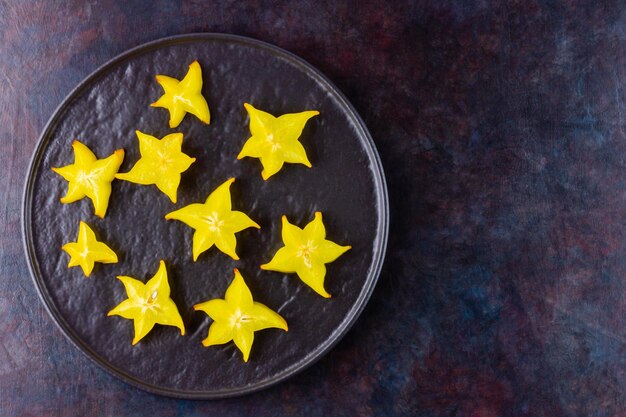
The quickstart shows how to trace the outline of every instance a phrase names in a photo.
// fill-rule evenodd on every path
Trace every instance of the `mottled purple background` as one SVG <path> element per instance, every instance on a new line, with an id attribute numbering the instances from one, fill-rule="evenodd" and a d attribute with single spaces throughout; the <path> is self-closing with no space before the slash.
<path id="1" fill-rule="evenodd" d="M 8 416 L 370 416 L 626 416 L 626 120 L 626 3 L 622 1 L 398 1 L 386 6 L 380 2 L 301 1 L 283 3 L 233 1 L 210 5 L 200 2 L 110 0 L 92 4 L 79 1 L 0 1 L 0 364 L 0 416 Z M 390 193 L 392 222 L 387 262 L 370 303 L 349 335 L 319 363 L 287 382 L 263 392 L 233 400 L 206 402 L 179 401 L 151 395 L 130 387 L 103 372 L 69 344 L 48 317 L 29 277 L 20 237 L 21 190 L 27 165 L 39 132 L 64 96 L 96 67 L 126 49 L 163 36 L 204 31 L 234 33 L 268 41 L 300 55 L 329 76 L 356 106 L 372 133 L 385 167 Z"/>

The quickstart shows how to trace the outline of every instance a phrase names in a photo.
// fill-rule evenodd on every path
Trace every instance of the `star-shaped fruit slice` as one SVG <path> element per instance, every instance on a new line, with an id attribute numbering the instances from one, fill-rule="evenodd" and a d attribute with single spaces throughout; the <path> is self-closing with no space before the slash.
<path id="1" fill-rule="evenodd" d="M 221 251 L 236 260 L 240 259 L 236 253 L 236 239 L 235 234 L 249 227 L 261 228 L 258 224 L 251 220 L 245 213 L 232 210 L 230 188 L 235 179 L 231 178 L 222 184 L 210 194 L 203 204 L 197 203 L 189 205 L 165 215 L 165 219 L 179 220 L 195 230 L 193 237 L 193 260 L 196 261 L 199 255 L 214 245 Z"/>
<path id="2" fill-rule="evenodd" d="M 252 136 L 246 141 L 237 158 L 250 157 L 259 158 L 263 167 L 261 174 L 264 181 L 279 172 L 285 163 L 299 163 L 311 168 L 311 164 L 302 145 L 298 140 L 307 121 L 320 113 L 316 111 L 306 111 L 298 113 L 286 114 L 276 117 L 266 112 L 257 109 L 245 102 L 244 106 L 250 117 L 249 127 Z"/>
<path id="3" fill-rule="evenodd" d="M 72 144 L 75 160 L 74 164 L 65 166 L 60 168 L 52 168 L 52 170 L 68 181 L 68 190 L 65 196 L 60 199 L 61 203 L 68 204 L 80 200 L 86 196 L 91 199 L 94 206 L 95 214 L 99 217 L 103 218 L 106 213 L 111 192 L 111 183 L 114 179 L 124 158 L 124 149 L 115 150 L 113 154 L 106 158 L 102 159 L 97 159 L 93 152 L 87 146 L 76 140 Z"/>
<path id="4" fill-rule="evenodd" d="M 181 178 L 181 173 L 187 170 L 195 160 L 182 152 L 183 133 L 176 133 L 170 134 L 160 139 L 136 130 L 141 157 L 128 173 L 118 173 L 115 178 L 143 185 L 156 185 L 158 189 L 168 196 L 174 204 L 177 200 L 177 191 Z"/>
<path id="5" fill-rule="evenodd" d="M 108 316 L 115 315 L 134 320 L 134 333 L 133 346 L 137 343 L 152 330 L 155 324 L 160 324 L 180 328 L 181 335 L 185 335 L 185 328 L 179 312 L 174 302 L 170 297 L 170 290 L 165 263 L 161 259 L 157 273 L 145 284 L 138 280 L 127 276 L 120 276 L 116 277 L 124 284 L 128 298 L 123 301 L 109 312 Z"/>
<path id="6" fill-rule="evenodd" d="M 322 212 L 316 212 L 314 219 L 303 229 L 291 224 L 286 217 L 282 215 L 282 239 L 285 245 L 278 250 L 271 261 L 261 266 L 261 269 L 289 273 L 295 272 L 303 282 L 320 295 L 326 298 L 332 296 L 324 289 L 324 281 L 326 273 L 325 264 L 332 262 L 352 247 L 350 246 L 341 246 L 331 241 L 325 239 L 326 235 L 325 227 L 322 220 Z"/>
<path id="7" fill-rule="evenodd" d="M 224 299 L 214 299 L 195 305 L 193 309 L 202 311 L 209 315 L 213 321 L 209 329 L 207 338 L 201 342 L 205 347 L 227 343 L 232 340 L 243 355 L 244 362 L 248 361 L 254 338 L 254 332 L 269 328 L 276 328 L 288 331 L 288 324 L 280 315 L 261 303 L 255 302 L 248 287 L 239 271 L 234 269 L 235 277 L 226 291 Z"/>
<path id="8" fill-rule="evenodd" d="M 62 249 L 69 254 L 70 258 L 68 268 L 80 265 L 86 277 L 89 277 L 94 267 L 95 262 L 104 263 L 118 263 L 118 258 L 114 251 L 104 243 L 97 240 L 94 232 L 86 223 L 80 221 L 77 241 L 68 243 L 63 245 Z"/>
<path id="9" fill-rule="evenodd" d="M 180 81 L 174 78 L 164 75 L 157 75 L 156 79 L 163 89 L 164 93 L 157 101 L 151 104 L 152 107 L 160 107 L 168 109 L 170 116 L 169 124 L 170 128 L 176 128 L 182 121 L 186 113 L 191 113 L 206 124 L 210 124 L 210 112 L 206 101 L 201 92 L 203 84 L 201 68 L 197 60 L 189 64 L 189 69 L 184 78 Z"/>

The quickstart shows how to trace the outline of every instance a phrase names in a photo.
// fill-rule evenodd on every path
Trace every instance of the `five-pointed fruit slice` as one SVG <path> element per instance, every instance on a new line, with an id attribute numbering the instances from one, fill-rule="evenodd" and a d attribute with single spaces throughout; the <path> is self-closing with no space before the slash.
<path id="1" fill-rule="evenodd" d="M 341 246 L 331 241 L 325 239 L 326 235 L 325 227 L 322 220 L 322 212 L 316 212 L 314 219 L 303 229 L 289 223 L 286 216 L 282 216 L 282 239 L 285 245 L 277 251 L 272 260 L 266 264 L 261 265 L 261 269 L 289 273 L 296 272 L 301 280 L 321 296 L 329 298 L 330 294 L 324 289 L 324 282 L 326 271 L 325 264 L 332 262 L 352 247 L 350 246 Z"/>
<path id="2" fill-rule="evenodd" d="M 214 345 L 225 344 L 232 340 L 242 353 L 244 362 L 248 360 L 254 337 L 254 332 L 269 328 L 277 328 L 287 331 L 288 327 L 286 322 L 280 315 L 264 305 L 253 300 L 251 293 L 239 271 L 234 269 L 235 277 L 226 291 L 224 299 L 214 299 L 195 305 L 193 309 L 204 311 L 215 321 L 210 326 L 207 338 L 202 342 L 205 347 Z"/>
<path id="3" fill-rule="evenodd" d="M 95 214 L 102 218 L 105 216 L 111 191 L 111 183 L 114 179 L 124 158 L 124 149 L 117 149 L 113 154 L 106 158 L 102 159 L 97 159 L 93 152 L 87 146 L 76 140 L 72 144 L 75 160 L 74 164 L 65 166 L 60 168 L 52 168 L 53 171 L 60 175 L 69 182 L 68 186 L 68 190 L 65 196 L 60 199 L 61 203 L 68 204 L 80 200 L 86 196 L 92 200 L 94 206 Z"/>
<path id="4" fill-rule="evenodd" d="M 204 204 L 191 204 L 180 209 L 167 214 L 164 218 L 178 220 L 186 224 L 195 230 L 193 237 L 193 258 L 195 262 L 199 255 L 215 244 L 219 250 L 236 260 L 240 259 L 236 253 L 236 233 L 250 227 L 261 228 L 258 224 L 251 220 L 245 213 L 232 210 L 231 205 L 230 185 L 236 180 L 232 178 L 225 182 L 209 195 Z"/>
<path id="5" fill-rule="evenodd" d="M 308 159 L 304 148 L 298 140 L 307 121 L 320 113 L 316 111 L 308 111 L 282 115 L 277 118 L 270 114 L 255 108 L 246 102 L 244 105 L 250 117 L 250 130 L 252 135 L 245 143 L 237 158 L 250 157 L 259 158 L 263 167 L 262 176 L 265 181 L 280 170 L 284 163 L 299 163 L 311 168 L 311 164 Z"/>
<path id="6" fill-rule="evenodd" d="M 163 89 L 164 93 L 157 101 L 151 104 L 152 107 L 160 107 L 168 109 L 170 116 L 169 124 L 170 128 L 175 128 L 180 124 L 186 113 L 191 113 L 200 119 L 204 124 L 210 124 L 210 112 L 206 101 L 201 92 L 203 83 L 201 68 L 197 60 L 190 64 L 189 69 L 183 80 L 179 81 L 177 79 L 163 75 L 157 75 L 156 79 Z"/>
<path id="7" fill-rule="evenodd" d="M 86 223 L 80 221 L 77 241 L 68 243 L 61 248 L 70 255 L 70 259 L 68 267 L 80 266 L 86 277 L 89 277 L 94 267 L 94 262 L 107 263 L 118 263 L 118 258 L 114 251 L 104 243 L 97 240 L 94 232 Z"/>
<path id="8" fill-rule="evenodd" d="M 120 276 L 116 277 L 124 284 L 128 298 L 122 302 L 108 313 L 108 316 L 117 315 L 134 321 L 134 334 L 133 345 L 139 342 L 157 324 L 172 326 L 180 329 L 181 335 L 185 334 L 184 324 L 175 303 L 170 297 L 170 290 L 165 263 L 161 259 L 157 273 L 145 284 L 138 280 L 127 276 Z"/>
<path id="9" fill-rule="evenodd" d="M 182 172 L 186 171 L 195 160 L 182 152 L 181 148 L 183 139 L 183 133 L 175 133 L 167 135 L 160 140 L 153 136 L 137 131 L 136 132 L 139 142 L 141 157 L 128 173 L 118 173 L 115 178 L 143 185 L 156 185 L 158 189 L 168 196 L 174 204 L 177 200 L 177 191 L 180 181 Z"/>

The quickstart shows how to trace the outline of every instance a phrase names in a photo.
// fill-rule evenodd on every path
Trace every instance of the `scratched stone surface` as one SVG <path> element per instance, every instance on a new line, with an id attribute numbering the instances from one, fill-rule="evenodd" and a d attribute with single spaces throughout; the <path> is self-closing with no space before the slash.
<path id="1" fill-rule="evenodd" d="M 387 5 L 372 1 L 336 2 L 206 2 L 52 1 L 0 1 L 0 230 L 0 416 L 473 416 L 626 416 L 626 158 L 625 115 L 626 59 L 626 8 L 623 1 L 399 1 Z M 220 401 L 183 401 L 154 396 L 131 387 L 100 370 L 66 340 L 47 315 L 29 276 L 20 236 L 21 191 L 29 159 L 47 119 L 72 88 L 102 63 L 131 47 L 160 37 L 190 32 L 226 32 L 262 39 L 298 54 L 326 74 L 350 99 L 371 131 L 380 154 L 389 184 L 392 223 L 387 259 L 372 299 L 352 330 L 330 353 L 309 369 L 282 384 L 250 396 Z"/>

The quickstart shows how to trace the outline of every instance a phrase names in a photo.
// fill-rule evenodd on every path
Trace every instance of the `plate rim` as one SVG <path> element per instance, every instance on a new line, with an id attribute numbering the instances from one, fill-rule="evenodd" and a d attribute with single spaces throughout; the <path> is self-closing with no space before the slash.
<path id="1" fill-rule="evenodd" d="M 22 195 L 21 220 L 22 241 L 29 272 L 37 290 L 38 295 L 51 319 L 67 340 L 92 362 L 111 375 L 132 386 L 154 394 L 181 399 L 217 399 L 230 398 L 263 390 L 286 380 L 308 368 L 324 356 L 347 334 L 361 314 L 371 296 L 380 275 L 385 258 L 389 229 L 389 204 L 387 187 L 383 167 L 372 137 L 361 117 L 342 92 L 321 72 L 302 58 L 278 46 L 251 37 L 222 33 L 189 33 L 160 38 L 139 45 L 124 51 L 103 63 L 77 84 L 63 99 L 51 115 L 38 138 L 29 162 Z M 214 41 L 243 44 L 250 47 L 268 51 L 273 55 L 287 60 L 330 91 L 347 112 L 354 123 L 370 163 L 374 179 L 374 187 L 377 192 L 377 207 L 380 217 L 374 242 L 374 253 L 372 265 L 359 296 L 338 327 L 316 348 L 301 360 L 287 367 L 272 377 L 251 385 L 215 391 L 192 391 L 167 388 L 146 382 L 116 367 L 92 349 L 77 336 L 55 306 L 41 279 L 35 254 L 32 233 L 30 209 L 34 192 L 35 169 L 39 164 L 43 149 L 49 137 L 49 133 L 59 121 L 59 116 L 80 93 L 110 67 L 113 67 L 138 54 L 169 45 L 196 41 Z"/>

